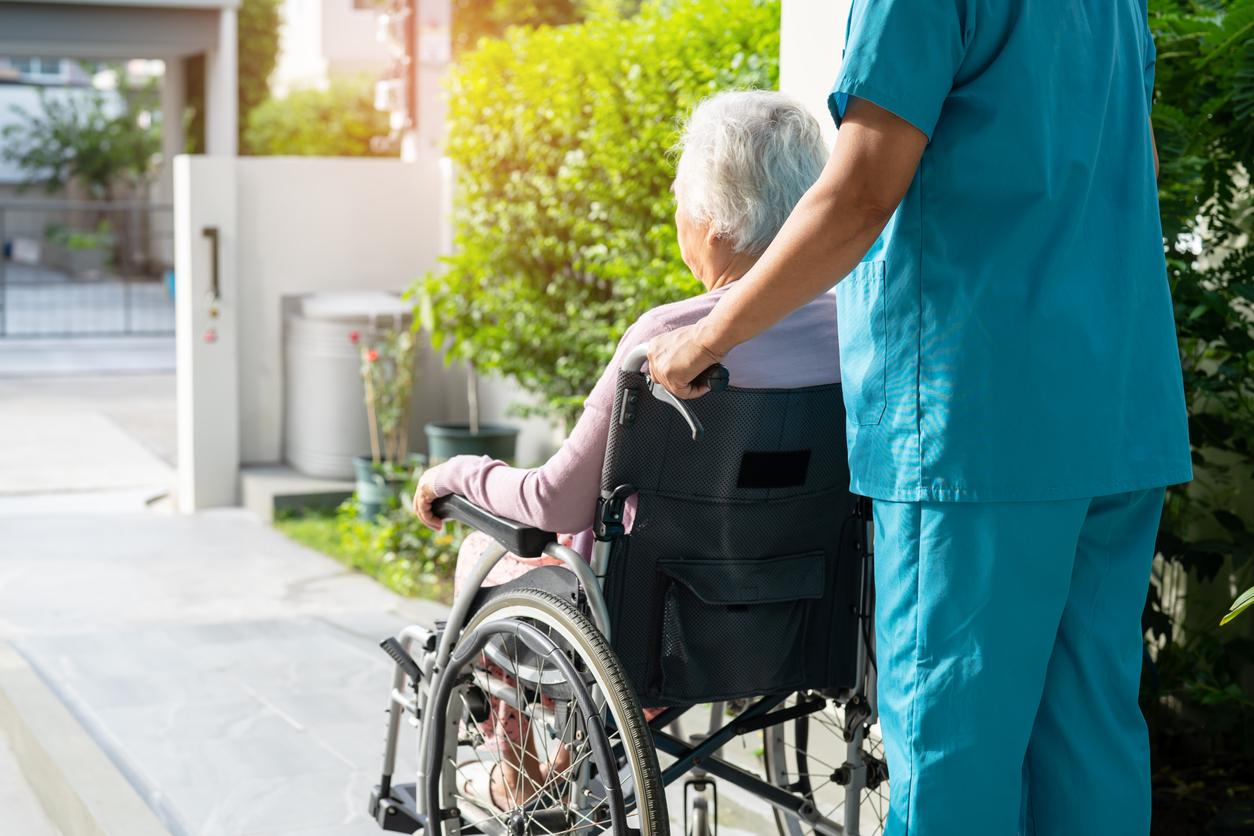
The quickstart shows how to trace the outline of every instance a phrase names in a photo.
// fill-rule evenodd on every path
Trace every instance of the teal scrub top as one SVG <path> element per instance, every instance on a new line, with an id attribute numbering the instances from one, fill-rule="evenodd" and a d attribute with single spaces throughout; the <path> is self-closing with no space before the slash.
<path id="1" fill-rule="evenodd" d="M 1107 495 L 1190 480 L 1191 466 L 1181 369 L 1165 262 L 1149 123 L 1154 57 L 1144 0 L 853 0 L 842 69 L 828 103 L 838 124 L 851 96 L 869 101 L 911 123 L 930 139 L 907 195 L 865 260 L 836 287 L 853 490 L 862 495 L 893 501 L 1037 501 Z"/>

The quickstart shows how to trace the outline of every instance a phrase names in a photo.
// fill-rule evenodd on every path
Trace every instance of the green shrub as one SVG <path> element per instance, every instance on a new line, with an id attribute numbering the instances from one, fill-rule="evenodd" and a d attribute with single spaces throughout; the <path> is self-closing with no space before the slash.
<path id="1" fill-rule="evenodd" d="M 112 232 L 111 225 L 108 220 L 101 220 L 93 231 L 72 228 L 59 223 L 48 224 L 45 229 L 45 239 L 48 243 L 65 247 L 71 250 L 107 249 L 113 247 L 115 243 L 115 237 Z"/>
<path id="2" fill-rule="evenodd" d="M 396 154 L 393 150 L 375 150 L 371 144 L 372 138 L 388 136 L 390 129 L 387 114 L 374 108 L 374 80 L 364 77 L 335 78 L 326 89 L 298 90 L 281 99 L 269 99 L 256 106 L 248 115 L 243 143 L 250 153 L 258 155 L 333 156 L 386 156 Z"/>
<path id="3" fill-rule="evenodd" d="M 455 250 L 444 271 L 419 282 L 420 312 L 436 343 L 483 369 L 511 376 L 544 399 L 544 411 L 569 418 L 576 412 L 626 327 L 648 308 L 692 294 L 700 287 L 681 262 L 673 225 L 673 148 L 682 119 L 701 98 L 722 89 L 775 87 L 778 79 L 778 0 L 678 0 L 647 3 L 633 19 L 608 16 L 569 26 L 509 31 L 503 40 L 488 40 L 463 58 L 451 78 L 448 151 L 459 171 Z"/>

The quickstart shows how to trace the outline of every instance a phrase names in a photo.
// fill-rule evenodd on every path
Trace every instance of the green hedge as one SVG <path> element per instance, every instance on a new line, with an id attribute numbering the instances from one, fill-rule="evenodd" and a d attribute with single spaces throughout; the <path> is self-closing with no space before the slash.
<path id="1" fill-rule="evenodd" d="M 693 293 L 699 287 L 681 261 L 675 237 L 670 186 L 674 173 L 673 147 L 683 118 L 700 99 L 718 90 L 776 87 L 778 70 L 779 3 L 775 0 L 682 0 L 647 3 L 634 18 L 607 16 L 574 25 L 513 30 L 465 55 L 451 78 L 448 151 L 458 169 L 456 252 L 443 271 L 419 282 L 422 317 L 437 343 L 482 369 L 515 376 L 524 387 L 540 395 L 549 414 L 573 417 L 626 327 L 646 309 Z"/>
<path id="2" fill-rule="evenodd" d="M 389 136 L 389 115 L 374 108 L 374 80 L 367 76 L 334 78 L 326 89 L 297 89 L 282 99 L 268 99 L 257 106 L 248 114 L 244 135 L 244 146 L 251 155 L 331 156 L 395 156 L 396 150 L 374 150 L 370 140 Z"/>

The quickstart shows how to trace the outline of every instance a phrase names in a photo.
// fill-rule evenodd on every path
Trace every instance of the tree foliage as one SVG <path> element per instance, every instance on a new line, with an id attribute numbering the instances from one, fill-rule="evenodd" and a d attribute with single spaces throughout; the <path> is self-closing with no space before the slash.
<path id="1" fill-rule="evenodd" d="M 40 185 L 49 194 L 73 185 L 95 200 L 112 200 L 121 188 L 137 189 L 149 182 L 160 147 L 160 131 L 150 114 L 157 94 L 151 86 L 141 89 L 108 93 L 94 89 L 76 90 L 60 95 L 40 90 L 40 109 L 36 112 L 17 106 L 12 109 L 17 117 L 0 134 L 0 157 L 17 165 L 24 173 L 24 186 Z"/>
<path id="2" fill-rule="evenodd" d="M 573 416 L 626 328 L 648 308 L 692 294 L 699 287 L 680 259 L 673 223 L 673 148 L 683 118 L 700 99 L 720 89 L 773 87 L 777 83 L 779 8 L 777 0 L 679 0 L 647 3 L 633 19 L 608 14 L 580 24 L 531 30 L 516 29 L 464 56 L 451 79 L 448 151 L 458 170 L 455 254 L 442 271 L 420 281 L 420 314 L 437 343 L 480 368 L 511 376 L 542 398 L 550 415 Z"/>
<path id="3" fill-rule="evenodd" d="M 254 155 L 370 156 L 395 154 L 395 150 L 376 150 L 371 143 L 372 138 L 386 136 L 389 132 L 388 115 L 375 109 L 373 99 L 373 81 L 368 77 L 335 78 L 325 90 L 311 89 L 294 91 L 282 99 L 269 99 L 250 112 L 244 135 L 246 148 Z"/>
<path id="4" fill-rule="evenodd" d="M 578 22 L 590 16 L 623 14 L 636 11 L 640 0 L 452 0 L 452 38 L 454 55 L 473 49 L 484 38 L 499 38 L 512 26 L 528 27 L 553 26 Z"/>
<path id="5" fill-rule="evenodd" d="M 1197 479 L 1193 485 L 1173 488 L 1160 531 L 1159 548 L 1168 565 L 1183 567 L 1195 581 L 1232 577 L 1249 587 L 1254 549 L 1254 245 L 1254 211 L 1249 177 L 1254 170 L 1254 0 L 1150 0 L 1151 22 L 1158 53 L 1153 120 L 1161 158 L 1160 194 L 1167 258 L 1175 303 Z M 1212 631 L 1227 605 L 1226 599 L 1207 612 L 1205 599 L 1195 595 L 1188 600 L 1187 626 L 1178 623 L 1170 600 L 1163 600 L 1161 583 L 1154 585 L 1146 622 L 1165 645 L 1160 651 L 1155 694 L 1188 705 L 1224 703 L 1232 711 L 1212 712 L 1206 728 L 1191 731 L 1207 741 L 1248 744 L 1254 724 L 1254 699 L 1239 683 L 1254 646 L 1234 628 L 1223 646 Z"/>
<path id="6" fill-rule="evenodd" d="M 241 147 L 248 154 L 244 130 L 252 111 L 270 98 L 269 78 L 276 67 L 280 45 L 281 0 L 243 0 L 238 10 L 237 26 L 238 40 L 238 100 Z"/>

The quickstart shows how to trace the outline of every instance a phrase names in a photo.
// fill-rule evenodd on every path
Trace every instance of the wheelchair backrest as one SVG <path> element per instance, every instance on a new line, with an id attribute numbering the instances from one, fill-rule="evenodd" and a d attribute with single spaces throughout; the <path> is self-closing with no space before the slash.
<path id="1" fill-rule="evenodd" d="M 852 686 L 857 644 L 862 528 L 854 517 L 847 461 L 843 402 L 839 385 L 780 390 L 730 388 L 686 403 L 704 426 L 704 436 L 696 441 L 676 410 L 648 395 L 643 373 L 620 371 L 602 480 L 603 498 L 625 485 L 631 485 L 638 502 L 631 532 L 614 538 L 604 589 L 611 618 L 611 641 L 645 705 L 680 705 L 808 688 L 839 688 Z"/>

